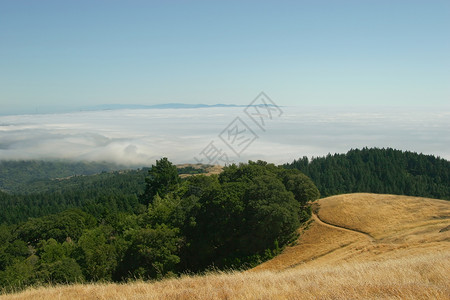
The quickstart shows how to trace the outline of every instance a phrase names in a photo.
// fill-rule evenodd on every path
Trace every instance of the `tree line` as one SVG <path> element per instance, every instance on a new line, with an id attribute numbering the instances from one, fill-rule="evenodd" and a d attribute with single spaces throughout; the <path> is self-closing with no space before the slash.
<path id="1" fill-rule="evenodd" d="M 365 148 L 361 149 L 353 149 L 344 154 L 337 154 L 309 159 L 305 156 L 283 166 L 289 169 L 298 169 L 312 179 L 324 197 L 334 195 L 346 193 L 365 192 L 394 194 L 426 197 L 450 200 L 450 162 L 444 159 L 430 155 L 419 154 L 414 152 L 396 150 L 391 148 Z"/>

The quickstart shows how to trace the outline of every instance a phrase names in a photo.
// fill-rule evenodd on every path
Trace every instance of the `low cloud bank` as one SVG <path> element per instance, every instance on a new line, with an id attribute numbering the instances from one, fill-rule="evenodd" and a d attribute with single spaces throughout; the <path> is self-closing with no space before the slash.
<path id="1" fill-rule="evenodd" d="M 108 161 L 131 166 L 148 166 L 161 157 L 166 156 L 175 163 L 196 162 L 196 158 L 206 163 L 214 155 L 210 142 L 221 154 L 227 154 L 229 159 L 236 162 L 261 159 L 276 163 L 284 163 L 303 156 L 321 156 L 330 153 L 343 153 L 352 148 L 373 147 L 390 147 L 436 155 L 450 160 L 450 111 L 429 110 L 373 109 L 336 109 L 284 107 L 282 116 L 273 115 L 271 120 L 264 114 L 254 119 L 258 122 L 264 119 L 264 126 L 260 127 L 239 107 L 227 108 L 212 108 L 186 109 L 143 109 L 85 112 L 61 114 L 0 116 L 0 160 L 45 159 L 62 159 L 96 161 Z M 243 130 L 252 131 L 255 138 L 248 144 L 247 138 L 238 136 Z M 228 125 L 238 116 L 241 123 L 239 128 Z M 227 144 L 232 145 L 238 156 Z"/>

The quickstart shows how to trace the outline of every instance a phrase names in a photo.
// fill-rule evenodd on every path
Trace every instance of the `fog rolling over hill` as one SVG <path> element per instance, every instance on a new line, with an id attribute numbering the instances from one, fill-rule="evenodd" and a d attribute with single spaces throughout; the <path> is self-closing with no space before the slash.
<path id="1" fill-rule="evenodd" d="M 66 159 L 80 161 L 107 161 L 129 166 L 147 166 L 164 155 L 176 163 L 197 162 L 195 158 L 205 163 L 212 163 L 201 154 L 211 142 L 223 153 L 227 154 L 230 161 L 239 162 L 261 159 L 277 163 L 285 163 L 303 156 L 321 156 L 330 153 L 341 153 L 353 148 L 374 147 L 389 147 L 436 155 L 450 160 L 450 151 L 448 147 L 450 143 L 450 110 L 440 109 L 399 108 L 303 107 L 281 107 L 282 113 L 267 120 L 264 128 L 259 127 L 244 111 L 245 107 L 217 107 L 168 109 L 124 109 L 100 111 L 89 111 L 60 114 L 14 115 L 0 117 L 0 160 L 47 159 Z M 252 133 L 252 139 L 245 148 L 237 151 L 226 139 L 237 117 L 247 126 L 245 130 Z"/>

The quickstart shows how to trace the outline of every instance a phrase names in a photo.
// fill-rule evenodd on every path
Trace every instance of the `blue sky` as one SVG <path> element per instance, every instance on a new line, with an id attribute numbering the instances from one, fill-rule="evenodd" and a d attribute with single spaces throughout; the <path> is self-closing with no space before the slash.
<path id="1" fill-rule="evenodd" d="M 446 106 L 450 99 L 450 1 L 157 1 L 117 1 L 113 0 L 93 1 L 30 1 L 0 0 L 0 113 L 12 113 L 33 112 L 51 107 L 74 107 L 105 104 L 155 104 L 172 102 L 213 104 L 218 103 L 248 104 L 260 91 L 264 91 L 280 105 L 343 105 Z"/>

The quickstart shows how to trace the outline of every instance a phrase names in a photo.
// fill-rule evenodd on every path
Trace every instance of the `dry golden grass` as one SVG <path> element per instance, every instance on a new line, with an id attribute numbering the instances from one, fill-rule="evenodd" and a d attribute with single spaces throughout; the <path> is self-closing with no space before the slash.
<path id="1" fill-rule="evenodd" d="M 20 293 L 0 296 L 0 300 L 7 299 L 273 299 L 450 299 L 450 230 L 443 230 L 450 225 L 449 215 L 450 203 L 439 200 L 387 195 L 361 194 L 349 194 L 322 199 L 317 202 L 320 208 L 312 223 L 299 230 L 301 234 L 296 245 L 287 248 L 277 257 L 247 272 L 215 273 L 204 276 L 184 276 L 179 279 L 169 279 L 151 283 L 139 282 L 127 284 L 104 284 L 61 286 L 46 288 L 32 288 Z"/>
<path id="2" fill-rule="evenodd" d="M 384 195 L 360 193 L 335 196 L 318 200 L 315 205 L 319 207 L 317 217 L 306 232 L 301 233 L 296 245 L 288 248 L 279 256 L 255 268 L 254 270 L 282 270 L 294 267 L 302 267 L 324 265 L 336 265 L 353 262 L 382 261 L 387 259 L 407 257 L 438 252 L 450 252 L 450 230 L 444 231 L 450 224 L 450 201 L 393 195 Z"/>
<path id="3" fill-rule="evenodd" d="M 192 167 L 196 169 L 199 169 L 204 168 L 206 172 L 207 173 L 201 173 L 202 175 L 209 176 L 214 174 L 218 175 L 219 174 L 223 171 L 223 167 L 219 165 L 207 165 L 199 163 L 197 164 L 182 164 L 176 165 L 178 169 L 179 168 Z M 179 175 L 181 178 L 185 178 L 187 177 L 192 176 L 192 174 L 181 174 Z"/>
<path id="4" fill-rule="evenodd" d="M 191 277 L 187 276 L 180 279 L 173 279 L 152 283 L 139 282 L 127 284 L 104 284 L 61 286 L 50 288 L 31 289 L 18 294 L 0 297 L 0 299 L 59 299 L 63 300 L 76 299 L 230 299 L 393 299 L 450 299 L 450 293 L 447 274 L 450 267 L 450 254 L 434 254 L 389 260 L 379 263 L 371 262 L 346 264 L 341 266 L 295 269 L 279 272 L 270 271 L 225 273 Z"/>
<path id="5" fill-rule="evenodd" d="M 411 237 L 418 237 L 432 233 L 446 225 L 450 225 L 450 208 L 449 201 L 415 197 L 392 195 L 384 195 L 360 193 L 361 194 L 350 194 L 335 196 L 319 200 L 320 210 L 318 214 L 323 221 L 336 225 L 349 228 L 367 233 L 378 239 L 383 239 L 395 237 L 399 241 L 406 240 Z"/>

